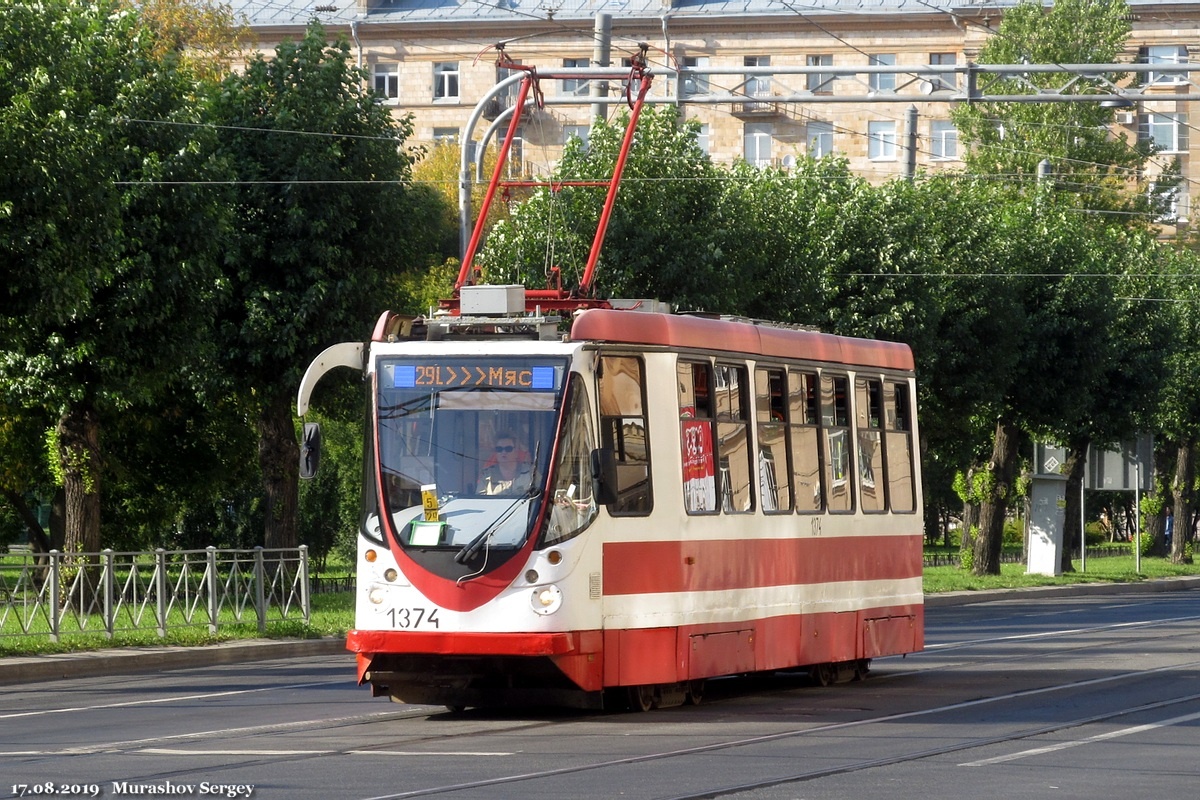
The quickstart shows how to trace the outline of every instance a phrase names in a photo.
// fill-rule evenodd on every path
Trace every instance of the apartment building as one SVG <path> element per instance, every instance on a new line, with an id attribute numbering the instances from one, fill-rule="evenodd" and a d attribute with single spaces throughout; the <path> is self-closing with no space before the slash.
<path id="1" fill-rule="evenodd" d="M 494 100 L 479 125 L 463 130 L 473 110 L 509 72 L 496 66 L 498 43 L 512 60 L 546 69 L 591 67 L 598 39 L 610 42 L 610 64 L 626 63 L 644 41 L 656 76 L 648 100 L 683 104 L 685 115 L 702 123 L 700 143 L 715 161 L 728 163 L 739 156 L 752 163 L 786 166 L 805 154 L 841 153 L 855 172 L 877 183 L 904 173 L 912 142 L 917 170 L 961 166 L 959 141 L 948 112 L 963 88 L 956 70 L 973 60 L 1012 2 L 924 0 L 469 0 L 319 0 L 320 5 L 298 0 L 235 0 L 233 10 L 248 20 L 264 50 L 300 33 L 311 19 L 320 20 L 333 35 L 344 35 L 387 103 L 415 118 L 415 141 L 479 140 L 510 98 Z M 1148 73 L 1143 79 L 1145 100 L 1118 111 L 1113 135 L 1154 139 L 1164 158 L 1179 159 L 1185 177 L 1177 214 L 1186 217 L 1193 180 L 1189 115 L 1193 101 L 1176 98 L 1200 91 L 1185 75 Z M 585 137 L 593 114 L 590 81 L 580 78 L 543 82 L 547 108 L 524 116 L 512 167 L 534 175 L 551 169 L 569 136 Z M 1200 2 L 1131 1 L 1133 32 L 1123 61 L 1178 65 L 1200 58 Z M 611 32 L 597 33 L 597 18 L 611 21 Z M 737 96 L 738 102 L 706 103 L 714 96 Z M 604 110 L 609 116 L 618 109 L 617 98 L 610 98 Z"/>

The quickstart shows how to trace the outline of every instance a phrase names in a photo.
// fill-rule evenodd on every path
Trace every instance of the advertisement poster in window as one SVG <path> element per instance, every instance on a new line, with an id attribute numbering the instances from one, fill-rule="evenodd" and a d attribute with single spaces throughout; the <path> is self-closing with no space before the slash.
<path id="1" fill-rule="evenodd" d="M 717 511 L 717 501 L 711 425 L 707 421 L 697 420 L 685 420 L 681 422 L 683 474 L 686 510 L 690 513 L 712 511 Z"/>

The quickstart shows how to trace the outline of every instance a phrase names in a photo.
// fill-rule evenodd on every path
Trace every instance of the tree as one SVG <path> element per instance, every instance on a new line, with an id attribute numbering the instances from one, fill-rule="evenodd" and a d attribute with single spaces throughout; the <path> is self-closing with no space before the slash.
<path id="1" fill-rule="evenodd" d="M 1079 194 L 1087 207 L 1142 212 L 1150 210 L 1145 193 L 1136 191 L 1138 174 L 1152 152 L 1145 143 L 1130 144 L 1124 135 L 1115 138 L 1111 132 L 1114 110 L 1093 102 L 1032 103 L 974 103 L 957 105 L 950 114 L 966 147 L 964 158 L 968 171 L 977 174 L 995 174 L 1033 182 L 1043 160 L 1049 160 L 1062 190 Z M 980 64 L 1103 64 L 1119 62 L 1131 30 L 1131 12 L 1125 0 L 1060 0 L 1047 8 L 1038 0 L 1025 0 L 1005 11 L 999 30 L 985 42 L 976 60 Z M 1077 95 L 1090 89 L 1107 90 L 1107 84 L 1095 77 L 1055 72 L 1028 74 L 1022 78 L 987 76 L 980 79 L 980 91 L 1015 95 L 1061 89 L 1069 82 Z M 1123 76 L 1106 76 L 1114 84 Z"/>
<path id="2" fill-rule="evenodd" d="M 1004 513 L 1013 491 L 1005 483 L 1015 475 L 1016 448 L 1021 430 L 1064 440 L 1070 450 L 1067 495 L 1077 501 L 1087 447 L 1095 436 L 1120 436 L 1112 409 L 1098 415 L 1098 388 L 1119 361 L 1118 353 L 1102 344 L 1115 326 L 1112 280 L 1122 269 L 1102 246 L 1104 221 L 1098 229 L 1083 225 L 1081 211 L 1151 212 L 1135 180 L 1151 151 L 1111 135 L 1112 111 L 1095 103 L 969 103 L 951 112 L 967 149 L 965 159 L 970 170 L 1022 181 L 1034 203 L 1024 232 L 1036 234 L 1012 240 L 1014 247 L 1005 254 L 1015 273 L 1032 277 L 1021 280 L 1027 341 L 999 413 L 990 467 L 996 478 L 981 526 L 974 567 L 978 574 L 998 572 Z M 982 47 L 978 63 L 1114 63 L 1122 52 L 1131 29 L 1125 0 L 1063 0 L 1044 10 L 1040 3 L 1025 0 L 1005 13 L 1000 29 Z M 998 79 L 981 90 L 1020 94 L 1072 84 L 1076 93 L 1102 84 L 1097 78 L 1056 73 L 1030 73 L 1022 79 Z M 1060 197 L 1050 197 L 1049 185 L 1035 185 L 1041 162 L 1049 161 L 1059 179 Z M 1102 418 L 1107 423 L 1102 433 L 1094 423 Z"/>
<path id="3" fill-rule="evenodd" d="M 281 43 L 272 59 L 256 55 L 242 74 L 230 76 L 222 84 L 214 118 L 220 127 L 221 149 L 238 174 L 235 232 L 226 259 L 226 275 L 233 301 L 217 323 L 231 390 L 242 394 L 256 421 L 263 483 L 264 543 L 269 548 L 297 545 L 298 447 L 291 408 L 296 389 L 308 362 L 332 342 L 362 338 L 379 312 L 388 306 L 384 292 L 388 279 L 415 264 L 430 248 L 422 236 L 429 226 L 410 185 L 411 157 L 402 149 L 412 127 L 408 117 L 397 122 L 366 86 L 366 74 L 353 66 L 346 41 L 329 44 L 320 25 L 313 23 L 301 41 Z"/>
<path id="4" fill-rule="evenodd" d="M 179 378 L 203 351 L 206 337 L 196 335 L 209 321 L 219 285 L 215 270 L 224 222 L 223 188 L 193 184 L 222 174 L 205 143 L 203 94 L 173 51 L 158 55 L 156 35 L 110 0 L 91 5 L 65 0 L 9 3 L 0 19 L 0 195 L 7 199 L 5 219 L 0 227 L 0 257 L 7 266 L 7 291 L 0 296 L 0 388 L 11 406 L 44 409 L 56 417 L 57 459 L 66 493 L 66 550 L 95 552 L 100 549 L 100 504 L 104 456 L 101 416 L 148 404 L 163 387 Z"/>

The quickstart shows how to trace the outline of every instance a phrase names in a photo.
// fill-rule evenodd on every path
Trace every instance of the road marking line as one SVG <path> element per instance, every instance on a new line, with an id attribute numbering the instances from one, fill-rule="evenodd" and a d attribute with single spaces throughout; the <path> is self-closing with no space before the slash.
<path id="1" fill-rule="evenodd" d="M 1155 723 L 1150 723 L 1117 730 L 1077 740 L 1062 742 L 1007 755 L 963 763 L 958 766 L 968 767 L 983 766 L 1007 762 L 1067 749 L 1083 745 L 1122 737 L 1160 728 L 1200 719 L 1200 712 L 1171 718 Z"/>
<path id="2" fill-rule="evenodd" d="M 328 755 L 410 756 L 423 757 L 448 756 L 452 757 L 467 756 L 476 757 L 513 756 L 514 752 L 450 751 L 405 751 L 383 750 L 293 750 L 239 749 L 204 750 L 167 748 L 145 748 L 135 752 L 148 755 L 195 756 L 258 756 L 281 757 Z"/>
<path id="3" fill-rule="evenodd" d="M 346 684 L 347 680 L 335 680 L 309 683 L 226 691 L 167 697 L 88 706 L 69 707 L 3 714 L 0 714 L 0 720 L 64 713 L 70 713 L 176 702 L 198 700 L 284 690 L 302 689 L 323 686 Z"/>
<path id="4" fill-rule="evenodd" d="M 363 750 L 344 751 L 350 755 L 375 755 L 398 756 L 415 756 L 419 757 L 430 756 L 475 756 L 484 757 L 517 755 L 513 752 L 490 752 L 468 751 L 432 751 L 428 752 L 420 751 Z"/>

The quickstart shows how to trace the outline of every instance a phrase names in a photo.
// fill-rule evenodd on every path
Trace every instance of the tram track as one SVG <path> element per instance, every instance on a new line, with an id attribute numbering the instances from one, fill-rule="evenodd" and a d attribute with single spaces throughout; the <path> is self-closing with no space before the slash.
<path id="1" fill-rule="evenodd" d="M 710 743 L 693 747 L 600 761 L 588 764 L 497 777 L 373 796 L 362 800 L 404 800 L 408 798 L 446 795 L 563 777 L 602 770 L 668 761 L 729 750 L 752 747 L 787 740 L 824 736 L 853 729 L 911 720 L 1009 701 L 1124 682 L 1172 670 L 1200 668 L 1200 660 L 1170 666 L 1117 673 L 1087 680 L 1063 682 L 1025 690 L 922 709 Z M 666 800 L 698 800 L 723 797 L 768 787 L 802 782 L 926 759 L 1049 734 L 1134 714 L 1200 701 L 1200 692 L 1188 695 L 1120 708 L 1055 723 L 1028 727 L 1002 734 L 970 738 L 940 746 L 883 757 L 855 761 L 833 766 L 669 796 Z"/>

